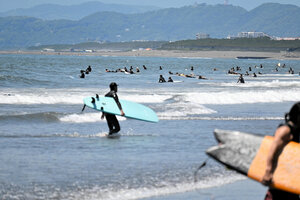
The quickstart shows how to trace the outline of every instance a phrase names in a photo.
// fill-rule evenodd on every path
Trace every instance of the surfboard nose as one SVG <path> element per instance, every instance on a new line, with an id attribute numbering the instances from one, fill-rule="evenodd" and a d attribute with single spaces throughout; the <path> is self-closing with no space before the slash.
<path id="1" fill-rule="evenodd" d="M 219 129 L 215 129 L 214 132 L 214 136 L 218 143 L 223 144 L 230 142 L 232 142 L 237 136 L 238 138 L 238 133 L 234 131 L 224 130 Z"/>
<path id="2" fill-rule="evenodd" d="M 214 132 L 214 136 L 217 141 L 218 142 L 222 144 L 230 144 L 239 143 L 242 141 L 246 141 L 251 142 L 256 138 L 260 139 L 263 136 L 259 135 L 246 133 L 238 131 L 227 130 L 215 129 Z"/>

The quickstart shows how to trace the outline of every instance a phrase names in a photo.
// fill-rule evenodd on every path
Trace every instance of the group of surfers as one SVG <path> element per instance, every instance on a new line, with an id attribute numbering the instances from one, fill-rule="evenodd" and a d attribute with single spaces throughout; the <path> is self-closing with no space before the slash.
<path id="1" fill-rule="evenodd" d="M 90 73 L 92 70 L 91 66 L 90 65 L 85 69 L 87 70 L 80 70 L 81 76 L 80 74 L 80 78 L 85 78 L 85 75 Z"/>
<path id="2" fill-rule="evenodd" d="M 228 74 L 230 74 L 239 75 L 239 79 L 238 79 L 237 83 L 245 83 L 245 81 L 243 77 L 243 75 L 248 76 L 252 75 L 248 72 L 248 71 L 252 72 L 252 67 L 250 67 L 247 69 L 249 70 L 244 73 L 244 74 L 240 72 L 242 70 L 241 67 L 237 66 L 236 67 L 232 67 L 232 68 L 228 70 Z M 275 69 L 274 71 L 276 72 L 280 71 L 278 69 L 278 67 L 285 68 L 286 66 L 284 63 L 281 67 L 280 64 L 278 64 Z M 294 74 L 294 70 L 291 66 L 288 71 L 289 74 Z M 259 67 L 255 66 L 254 68 L 258 68 L 262 69 L 263 67 L 263 66 L 261 63 Z M 253 77 L 257 77 L 257 75 L 254 71 L 252 74 Z M 263 74 L 259 71 L 258 74 L 261 75 Z M 299 74 L 300 76 L 300 71 Z"/>
<path id="3" fill-rule="evenodd" d="M 237 66 L 233 67 L 228 70 L 228 74 L 240 75 L 239 76 L 237 83 L 245 83 L 244 77 L 242 76 L 248 76 L 252 75 L 253 77 L 257 77 L 257 74 L 261 75 L 262 74 L 260 71 L 256 74 L 253 70 L 252 67 L 248 67 L 248 69 L 245 73 L 241 73 L 242 69 L 241 67 Z M 118 73 L 119 72 L 129 74 L 133 74 L 140 73 L 141 70 L 137 66 L 134 70 L 133 66 L 131 66 L 128 70 L 127 67 L 121 68 L 116 69 L 118 70 L 110 70 L 106 68 L 105 71 L 106 72 Z M 207 78 L 201 75 L 195 75 L 193 72 L 195 67 L 191 66 L 190 69 L 191 73 L 187 74 L 181 73 L 176 72 L 175 74 L 173 72 L 169 71 L 169 75 L 175 75 L 182 77 L 190 78 L 194 78 L 207 80 Z M 166 82 L 166 79 L 162 76 L 164 75 L 160 75 L 158 81 L 160 83 L 170 82 L 174 82 L 171 76 L 169 76 L 168 80 Z M 85 78 L 85 74 L 90 74 L 88 73 L 92 71 L 91 66 L 87 66 L 89 67 L 85 70 L 81 70 L 81 74 L 80 78 Z M 278 68 L 285 68 L 286 66 L 285 64 L 281 65 L 278 63 L 277 67 L 276 65 L 275 71 L 278 71 Z M 289 74 L 294 74 L 294 70 L 290 67 L 288 71 Z M 260 64 L 259 66 L 254 65 L 254 68 L 257 68 L 262 69 L 264 65 Z M 142 67 L 145 71 L 148 68 L 144 65 Z M 159 70 L 163 70 L 162 66 L 159 66 Z M 212 70 L 217 71 L 217 67 Z M 254 72 L 250 74 L 249 72 Z M 300 76 L 300 71 L 299 74 Z"/>
<path id="4" fill-rule="evenodd" d="M 121 68 L 116 69 L 118 70 L 110 70 L 106 68 L 105 71 L 106 72 L 117 73 L 119 72 L 129 74 L 135 74 L 140 72 L 140 71 L 139 67 L 136 67 L 134 71 L 133 65 L 132 67 L 131 65 L 129 69 L 127 67 Z M 206 77 L 200 75 L 196 75 L 192 73 L 188 74 L 180 73 L 176 72 L 175 75 L 182 77 L 190 78 L 207 79 Z M 172 78 L 173 77 L 169 77 L 167 82 L 166 79 L 162 76 L 164 75 L 160 75 L 159 78 L 159 83 L 170 82 L 174 82 Z M 142 69 L 147 70 L 147 68 L 144 64 Z M 169 75 L 173 75 L 175 74 L 170 71 L 169 70 Z M 163 70 L 162 66 L 159 66 L 159 70 Z M 193 65 L 192 67 L 191 65 L 191 71 L 195 70 L 194 69 Z"/>
<path id="5" fill-rule="evenodd" d="M 140 71 L 139 67 L 136 67 L 135 72 L 133 66 L 130 66 L 130 67 L 128 70 L 127 67 L 121 68 L 116 69 L 118 70 L 110 70 L 106 68 L 105 71 L 106 72 L 110 72 L 115 73 L 120 72 L 128 74 L 132 74 L 139 73 Z M 147 70 L 147 68 L 144 64 L 143 66 L 143 69 L 146 70 Z"/>

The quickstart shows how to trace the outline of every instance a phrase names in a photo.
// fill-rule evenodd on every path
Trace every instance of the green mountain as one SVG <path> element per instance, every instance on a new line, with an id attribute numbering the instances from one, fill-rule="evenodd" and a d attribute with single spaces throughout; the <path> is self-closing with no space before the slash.
<path id="1" fill-rule="evenodd" d="M 102 12 L 106 11 L 123 13 L 127 14 L 140 13 L 159 9 L 158 7 L 150 6 L 137 6 L 133 5 L 113 4 L 107 4 L 96 1 L 92 1 L 76 5 L 71 5 L 71 6 L 51 4 L 44 4 L 32 7 L 33 8 L 19 9 L 11 10 L 6 12 L 0 13 L 0 17 L 15 16 L 22 16 L 33 17 L 42 19 L 47 20 L 65 19 L 74 20 L 78 20 L 84 17 L 97 12 Z"/>
<path id="2" fill-rule="evenodd" d="M 267 3 L 269 4 L 264 4 L 249 12 L 243 19 L 244 23 L 241 27 L 244 30 L 250 30 L 261 31 L 273 36 L 288 37 L 300 37 L 300 9 L 298 6 L 290 5 L 285 5 L 273 3 Z"/>
<path id="3" fill-rule="evenodd" d="M 188 6 L 180 8 L 171 8 L 136 14 L 124 14 L 113 12 L 101 12 L 90 15 L 77 21 L 65 20 L 45 20 L 28 17 L 8 17 L 0 18 L 0 48 L 18 48 L 36 45 L 55 44 L 71 44 L 90 41 L 106 41 L 117 42 L 137 40 L 168 41 L 194 39 L 197 33 L 201 32 L 210 34 L 211 38 L 224 38 L 230 35 L 237 35 L 238 32 L 247 31 L 257 31 L 264 32 L 272 36 L 287 37 L 300 37 L 300 8 L 296 6 L 268 3 L 260 6 L 255 9 L 248 11 L 240 7 L 228 5 L 210 5 L 202 4 L 195 6 Z"/>

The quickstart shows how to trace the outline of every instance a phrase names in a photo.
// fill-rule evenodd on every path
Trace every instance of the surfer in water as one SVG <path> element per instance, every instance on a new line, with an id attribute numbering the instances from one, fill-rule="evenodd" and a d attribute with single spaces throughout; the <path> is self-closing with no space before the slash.
<path id="1" fill-rule="evenodd" d="M 85 78 L 84 70 L 81 70 L 80 73 L 81 73 L 80 78 Z"/>
<path id="2" fill-rule="evenodd" d="M 86 70 L 86 73 L 88 73 L 92 71 L 92 69 L 90 65 L 89 65 Z"/>
<path id="3" fill-rule="evenodd" d="M 106 113 L 102 113 L 101 119 L 103 119 L 105 115 L 109 129 L 109 135 L 115 134 L 119 132 L 120 130 L 120 126 L 118 121 L 115 115 L 113 114 Z M 122 116 L 124 116 L 125 115 L 123 111 L 122 107 L 119 101 L 117 94 L 118 89 L 118 85 L 114 82 L 111 82 L 109 88 L 110 86 L 110 92 L 109 92 L 104 96 L 106 97 L 110 97 L 114 98 L 115 101 L 117 105 L 120 110 Z"/>
<path id="4" fill-rule="evenodd" d="M 168 79 L 168 82 L 174 82 L 172 78 L 170 76 Z"/>
<path id="5" fill-rule="evenodd" d="M 159 78 L 159 83 L 163 83 L 167 81 L 165 79 L 161 74 Z"/>
<path id="6" fill-rule="evenodd" d="M 285 146 L 291 141 L 299 143 L 300 141 L 299 136 L 300 138 L 300 102 L 293 105 L 289 113 L 285 114 L 285 124 L 280 124 L 275 132 L 274 140 L 270 148 L 267 158 L 266 168 L 265 173 L 261 181 L 261 183 L 267 186 L 271 186 L 274 173 L 276 169 L 278 159 Z M 280 200 L 286 199 L 293 200 L 300 200 L 299 195 L 287 192 L 270 187 L 265 197 L 265 200 Z"/>
<path id="7" fill-rule="evenodd" d="M 240 74 L 240 76 L 237 82 L 238 83 L 245 83 L 244 79 L 242 74 Z"/>

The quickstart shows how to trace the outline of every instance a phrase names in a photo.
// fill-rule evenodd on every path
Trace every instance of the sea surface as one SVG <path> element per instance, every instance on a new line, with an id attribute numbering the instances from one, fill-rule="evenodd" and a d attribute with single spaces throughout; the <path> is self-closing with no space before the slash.
<path id="1" fill-rule="evenodd" d="M 244 177 L 207 158 L 204 150 L 216 144 L 213 134 L 214 129 L 235 130 L 266 135 L 272 135 L 285 114 L 295 102 L 300 100 L 300 61 L 292 60 L 252 60 L 197 58 L 127 57 L 44 55 L 0 55 L 0 199 L 101 199 L 114 200 L 141 199 L 221 186 L 244 179 Z M 83 98 L 97 94 L 101 96 L 109 92 L 109 84 L 114 81 L 119 84 L 118 98 L 141 103 L 153 109 L 161 120 L 157 123 L 151 123 L 118 117 L 121 127 L 121 136 L 118 140 L 105 138 L 108 128 L 105 120 L 101 120 L 101 113 L 88 108 L 81 112 L 83 105 Z M 228 74 L 229 68 L 242 67 L 240 73 L 250 72 L 250 76 L 244 76 L 245 84 L 237 83 L 238 75 Z M 140 69 L 140 73 L 133 74 L 105 72 L 105 69 L 114 70 L 131 67 Z M 174 75 L 177 73 L 200 75 L 208 79 L 191 78 Z M 90 65 L 93 69 L 84 79 L 80 78 L 80 70 L 85 70 Z M 159 75 L 163 75 L 166 80 L 171 76 L 174 83 L 158 83 Z M 197 172 L 196 170 L 205 160 L 208 164 Z M 288 73 L 290 67 L 294 70 L 295 74 Z M 252 77 L 254 71 L 259 77 Z M 144 64 L 148 70 L 143 69 Z"/>

